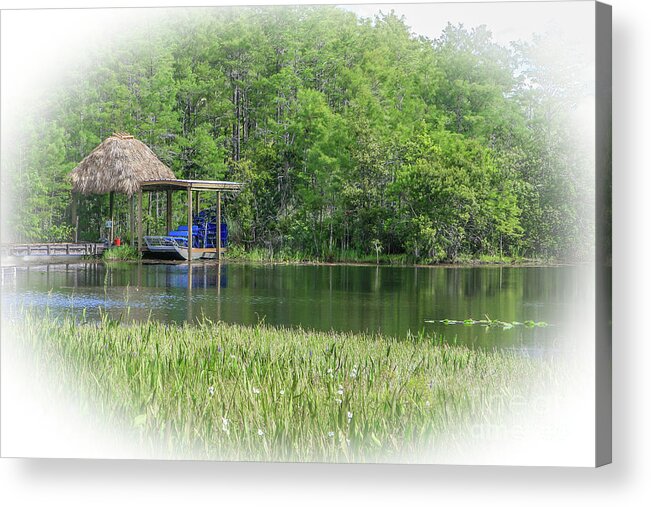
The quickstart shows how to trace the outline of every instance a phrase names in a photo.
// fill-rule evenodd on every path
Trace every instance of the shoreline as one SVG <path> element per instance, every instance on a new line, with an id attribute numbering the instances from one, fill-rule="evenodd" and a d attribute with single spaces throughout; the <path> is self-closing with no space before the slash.
<path id="1" fill-rule="evenodd" d="M 585 262 L 573 262 L 557 260 L 551 261 L 529 259 L 514 261 L 483 261 L 479 259 L 468 261 L 435 263 L 431 264 L 419 263 L 404 263 L 352 261 L 287 260 L 267 260 L 249 259 L 241 257 L 230 257 L 226 256 L 222 259 L 222 263 L 261 265 L 332 266 L 388 267 L 415 268 L 468 268 L 493 267 L 497 268 L 548 267 L 556 267 L 579 266 L 589 264 Z M 132 259 L 124 259 L 82 258 L 70 256 L 42 256 L 30 258 L 3 258 L 0 267 L 2 269 L 42 265 L 93 263 L 104 263 L 108 265 L 117 264 L 186 264 L 188 261 L 148 258 L 136 260 Z M 194 264 L 216 263 L 215 259 L 193 261 Z"/>
<path id="2" fill-rule="evenodd" d="M 241 264 L 280 265 L 331 266 L 353 266 L 376 267 L 393 267 L 416 268 L 463 268 L 486 267 L 552 267 L 575 266 L 585 264 L 557 261 L 542 261 L 532 260 L 508 262 L 495 262 L 476 260 L 468 262 L 450 262 L 430 264 L 414 263 L 398 264 L 400 263 L 380 263 L 344 261 L 293 261 L 271 260 L 254 260 L 239 258 L 225 258 L 224 261 Z"/>

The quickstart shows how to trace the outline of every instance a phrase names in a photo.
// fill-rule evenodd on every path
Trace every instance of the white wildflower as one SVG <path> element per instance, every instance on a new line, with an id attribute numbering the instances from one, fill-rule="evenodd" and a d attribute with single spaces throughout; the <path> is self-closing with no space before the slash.
<path id="1" fill-rule="evenodd" d="M 343 386 L 339 385 L 338 392 L 337 390 L 338 395 L 342 395 L 344 394 L 344 390 Z"/>
<path id="2" fill-rule="evenodd" d="M 347 417 L 349 423 L 351 421 L 353 417 L 353 413 L 349 411 L 347 413 Z"/>
<path id="3" fill-rule="evenodd" d="M 427 406 L 425 407 L 429 407 L 431 405 L 430 401 L 426 401 L 425 405 Z"/>
<path id="4" fill-rule="evenodd" d="M 257 434 L 260 436 L 264 436 L 265 433 L 264 432 L 262 429 L 258 429 Z"/>
<path id="5" fill-rule="evenodd" d="M 336 401 L 338 404 L 342 404 L 342 399 L 337 398 Z"/>
<path id="6" fill-rule="evenodd" d="M 208 391 L 210 396 L 213 396 L 215 391 L 214 387 L 213 386 L 209 386 Z"/>
<path id="7" fill-rule="evenodd" d="M 331 438 L 334 438 L 335 434 L 333 431 L 329 431 L 331 432 L 328 432 L 328 436 Z"/>
<path id="8" fill-rule="evenodd" d="M 280 390 L 280 395 L 284 395 L 285 394 L 285 390 L 283 389 Z"/>
<path id="9" fill-rule="evenodd" d="M 260 394 L 260 389 L 255 387 L 253 387 L 252 390 L 253 394 Z"/>

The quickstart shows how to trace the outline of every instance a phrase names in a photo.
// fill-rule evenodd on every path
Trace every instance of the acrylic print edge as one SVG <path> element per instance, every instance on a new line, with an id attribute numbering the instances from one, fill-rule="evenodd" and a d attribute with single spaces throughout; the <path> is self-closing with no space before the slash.
<path id="1" fill-rule="evenodd" d="M 595 2 L 595 170 L 595 224 L 596 230 L 595 267 L 596 297 L 595 306 L 595 467 L 612 463 L 612 226 L 612 30 L 612 6 L 603 3 Z"/>

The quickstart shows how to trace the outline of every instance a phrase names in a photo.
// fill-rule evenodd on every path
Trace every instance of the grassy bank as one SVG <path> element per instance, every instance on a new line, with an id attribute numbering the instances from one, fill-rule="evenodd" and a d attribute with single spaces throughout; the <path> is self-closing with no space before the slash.
<path id="1" fill-rule="evenodd" d="M 486 352 L 442 345 L 438 339 L 422 336 L 400 341 L 380 336 L 315 332 L 259 326 L 252 327 L 207 322 L 195 325 L 170 325 L 152 322 L 123 325 L 106 319 L 98 323 L 80 323 L 68 318 L 37 317 L 33 315 L 12 324 L 12 335 L 20 338 L 34 362 L 49 365 L 54 381 L 68 383 L 101 422 L 138 440 L 145 448 L 165 451 L 174 456 L 232 459 L 363 461 L 414 459 L 422 450 L 435 448 L 450 431 L 463 435 L 476 422 L 499 419 L 514 396 L 526 395 L 548 370 L 546 363 L 507 352 Z"/>
<path id="2" fill-rule="evenodd" d="M 418 259 L 406 254 L 389 254 L 379 253 L 378 255 L 362 253 L 353 250 L 341 251 L 325 256 L 316 256 L 300 251 L 281 250 L 276 252 L 263 248 L 254 248 L 246 250 L 237 245 L 232 245 L 227 251 L 226 256 L 229 260 L 241 262 L 274 263 L 304 263 L 321 264 L 325 263 L 346 264 L 359 264 L 409 266 L 422 265 L 530 265 L 557 264 L 554 259 L 534 259 L 522 257 L 490 255 L 482 255 L 478 257 L 463 255 L 456 259 L 443 261 L 435 259 Z"/>
<path id="3" fill-rule="evenodd" d="M 341 263 L 380 264 L 407 265 L 413 264 L 412 260 L 406 255 L 402 254 L 395 255 L 381 254 L 379 256 L 368 254 L 362 254 L 358 252 L 350 250 L 346 251 L 339 251 L 331 255 L 323 256 L 316 256 L 306 252 L 289 250 L 272 251 L 272 250 L 257 247 L 246 250 L 238 245 L 231 245 L 226 253 L 226 257 L 231 260 L 246 262 L 283 263 Z"/>
<path id="4" fill-rule="evenodd" d="M 127 245 L 116 246 L 112 247 L 105 250 L 102 255 L 102 260 L 107 261 L 130 261 L 139 260 L 141 256 L 137 249 L 131 246 Z"/>

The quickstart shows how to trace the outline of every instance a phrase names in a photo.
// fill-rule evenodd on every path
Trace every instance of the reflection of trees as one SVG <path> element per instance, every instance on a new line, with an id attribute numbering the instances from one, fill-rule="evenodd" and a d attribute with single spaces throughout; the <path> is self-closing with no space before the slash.
<path id="1" fill-rule="evenodd" d="M 178 322 L 195 319 L 204 315 L 213 320 L 253 324 L 263 319 L 267 324 L 342 331 L 381 331 L 386 334 L 404 336 L 410 328 L 414 333 L 421 329 L 442 333 L 448 338 L 458 337 L 459 342 L 490 347 L 536 340 L 545 333 L 556 333 L 555 329 L 494 331 L 477 327 L 425 325 L 425 320 L 479 318 L 486 316 L 505 321 L 533 320 L 555 323 L 554 315 L 563 305 L 572 304 L 582 293 L 579 268 L 532 268 L 490 267 L 468 268 L 407 268 L 383 266 L 284 266 L 221 264 L 209 263 L 134 265 L 116 269 L 95 263 L 83 265 L 51 266 L 48 274 L 45 268 L 32 267 L 18 283 L 19 287 L 43 294 L 53 289 L 65 297 L 75 294 L 96 313 L 98 305 L 106 308 L 112 318 L 119 318 L 129 305 L 129 319 L 145 320 L 149 318 Z"/>

